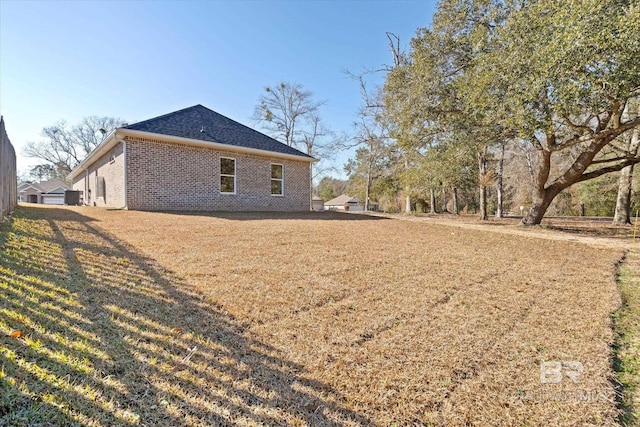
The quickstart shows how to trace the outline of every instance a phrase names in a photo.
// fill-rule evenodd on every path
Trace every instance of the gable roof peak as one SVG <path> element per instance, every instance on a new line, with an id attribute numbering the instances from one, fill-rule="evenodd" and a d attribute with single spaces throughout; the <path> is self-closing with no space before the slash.
<path id="1" fill-rule="evenodd" d="M 272 138 L 260 132 L 216 112 L 200 104 L 196 105 L 140 122 L 122 127 L 126 129 L 140 131 L 228 145 L 303 157 L 313 160 L 311 156 Z"/>

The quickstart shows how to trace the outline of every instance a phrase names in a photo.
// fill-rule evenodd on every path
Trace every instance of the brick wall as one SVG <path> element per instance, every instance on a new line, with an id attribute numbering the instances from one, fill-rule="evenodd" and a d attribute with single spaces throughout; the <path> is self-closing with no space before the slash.
<path id="1" fill-rule="evenodd" d="M 93 206 L 103 206 L 120 208 L 125 206 L 124 175 L 124 143 L 119 143 L 108 153 L 100 158 L 73 180 L 72 188 L 83 192 L 84 203 Z M 99 193 L 97 187 L 97 177 L 104 177 L 104 196 L 98 197 Z"/>
<path id="2" fill-rule="evenodd" d="M 310 180 L 309 163 L 256 156 L 169 143 L 127 139 L 127 208 L 138 210 L 183 210 L 206 211 L 308 211 L 310 202 Z M 236 159 L 236 194 L 220 194 L 220 157 L 229 157 Z M 283 164 L 284 170 L 284 196 L 273 196 L 270 189 L 271 163 Z"/>
<path id="3" fill-rule="evenodd" d="M 17 171 L 15 150 L 10 141 L 6 132 L 3 118 L 0 116 L 0 220 L 13 211 L 17 204 Z"/>

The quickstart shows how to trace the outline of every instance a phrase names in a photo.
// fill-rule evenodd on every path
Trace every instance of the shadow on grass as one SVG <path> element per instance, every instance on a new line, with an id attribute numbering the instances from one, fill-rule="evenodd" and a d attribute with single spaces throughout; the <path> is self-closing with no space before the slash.
<path id="1" fill-rule="evenodd" d="M 336 211 L 314 212 L 226 212 L 220 211 L 212 212 L 190 211 L 158 211 L 158 212 L 176 215 L 210 217 L 229 220 L 240 221 L 271 220 L 283 220 L 344 221 L 375 220 L 385 220 L 390 219 L 380 216 L 372 215 L 362 212 L 348 212 Z"/>
<path id="2" fill-rule="evenodd" d="M 625 226 L 616 226 L 598 225 L 597 227 L 583 226 L 578 225 L 574 226 L 567 224 L 556 224 L 553 223 L 545 225 L 545 228 L 551 230 L 568 234 L 575 234 L 583 236 L 601 237 L 618 238 L 622 239 L 630 237 L 632 230 Z"/>
<path id="3" fill-rule="evenodd" d="M 10 223 L 1 226 L 0 281 L 0 425 L 288 425 L 373 425 L 369 418 L 347 409 L 342 397 L 325 384 L 305 378 L 303 367 L 291 362 L 276 349 L 251 337 L 235 319 L 194 292 L 176 276 L 92 224 L 91 219 L 70 210 L 21 207 Z M 9 336 L 15 329 L 24 332 L 22 339 Z"/>

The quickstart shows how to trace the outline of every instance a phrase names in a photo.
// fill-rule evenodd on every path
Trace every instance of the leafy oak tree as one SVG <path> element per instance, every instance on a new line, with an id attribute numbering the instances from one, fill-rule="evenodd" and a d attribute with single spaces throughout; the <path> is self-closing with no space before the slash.
<path id="1" fill-rule="evenodd" d="M 576 0 L 569 2 L 558 0 L 452 0 L 440 2 L 431 29 L 420 29 L 412 41 L 409 64 L 392 69 L 385 88 L 387 111 L 400 144 L 425 147 L 447 140 L 473 147 L 477 154 L 481 215 L 486 218 L 486 189 L 492 175 L 487 166 L 489 154 L 506 141 L 520 140 L 532 146 L 535 157 L 531 163 L 533 175 L 530 194 L 531 204 L 523 224 L 539 224 L 554 198 L 573 184 L 614 172 L 640 161 L 638 156 L 609 149 L 619 136 L 640 126 L 640 117 L 628 117 L 623 114 L 626 104 L 640 91 L 640 67 L 637 60 L 640 47 L 640 3 L 632 0 Z"/>
<path id="2" fill-rule="evenodd" d="M 552 201 L 563 190 L 577 183 L 617 171 L 640 161 L 636 156 L 610 154 L 605 150 L 623 133 L 640 126 L 640 117 L 625 118 L 623 112 L 630 99 L 638 95 L 640 87 L 640 69 L 638 63 L 640 20 L 640 5 L 637 1 L 617 0 L 540 0 L 536 1 L 515 2 L 504 23 L 496 27 L 491 49 L 479 53 L 465 75 L 464 93 L 466 102 L 479 111 L 491 112 L 497 122 L 534 146 L 536 155 L 531 207 L 522 222 L 527 225 L 539 224 Z"/>
<path id="3" fill-rule="evenodd" d="M 431 162 L 429 175 L 447 176 L 449 181 L 456 181 L 450 176 L 474 168 L 477 172 L 481 219 L 487 219 L 487 187 L 489 182 L 488 159 L 489 147 L 501 143 L 507 137 L 501 123 L 492 120 L 493 112 L 477 109 L 467 102 L 464 93 L 465 76 L 474 65 L 479 53 L 492 49 L 495 29 L 504 20 L 505 12 L 502 2 L 491 0 L 482 1 L 461 0 L 440 3 L 431 28 L 420 28 L 411 42 L 411 50 L 406 61 L 400 63 L 389 73 L 385 87 L 386 114 L 392 126 L 392 135 L 407 152 L 424 152 L 437 149 L 440 157 L 456 160 L 458 152 L 475 152 L 471 158 L 475 166 L 453 162 Z M 431 182 L 439 180 L 425 176 Z M 451 171 L 451 167 L 463 169 Z M 415 171 L 409 171 L 409 175 L 415 175 Z M 453 151 L 450 155 L 445 150 Z"/>

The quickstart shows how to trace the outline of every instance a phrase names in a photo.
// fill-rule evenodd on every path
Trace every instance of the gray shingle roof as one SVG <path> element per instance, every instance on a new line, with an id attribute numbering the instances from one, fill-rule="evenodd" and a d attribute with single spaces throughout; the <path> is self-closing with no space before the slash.
<path id="1" fill-rule="evenodd" d="M 46 193 L 50 192 L 59 188 L 62 188 L 64 192 L 64 190 L 72 190 L 71 186 L 67 185 L 63 180 L 57 179 L 47 181 L 43 181 L 38 184 L 42 191 Z"/>
<path id="2" fill-rule="evenodd" d="M 339 196 L 326 202 L 325 201 L 325 206 L 341 206 L 348 203 L 358 203 L 357 199 L 353 198 L 352 197 L 345 194 L 343 194 Z"/>
<path id="3" fill-rule="evenodd" d="M 73 188 L 64 181 L 59 179 L 54 179 L 47 181 L 43 181 L 39 183 L 23 183 L 18 186 L 18 192 L 23 191 L 30 186 L 42 193 L 47 193 L 51 192 L 60 188 L 64 191 L 65 190 L 70 190 Z M 57 192 L 53 194 L 60 194 L 60 192 Z"/>
<path id="4" fill-rule="evenodd" d="M 218 143 L 299 156 L 313 158 L 306 154 L 259 132 L 211 110 L 200 104 L 174 112 L 127 126 L 123 128 L 134 130 Z"/>

